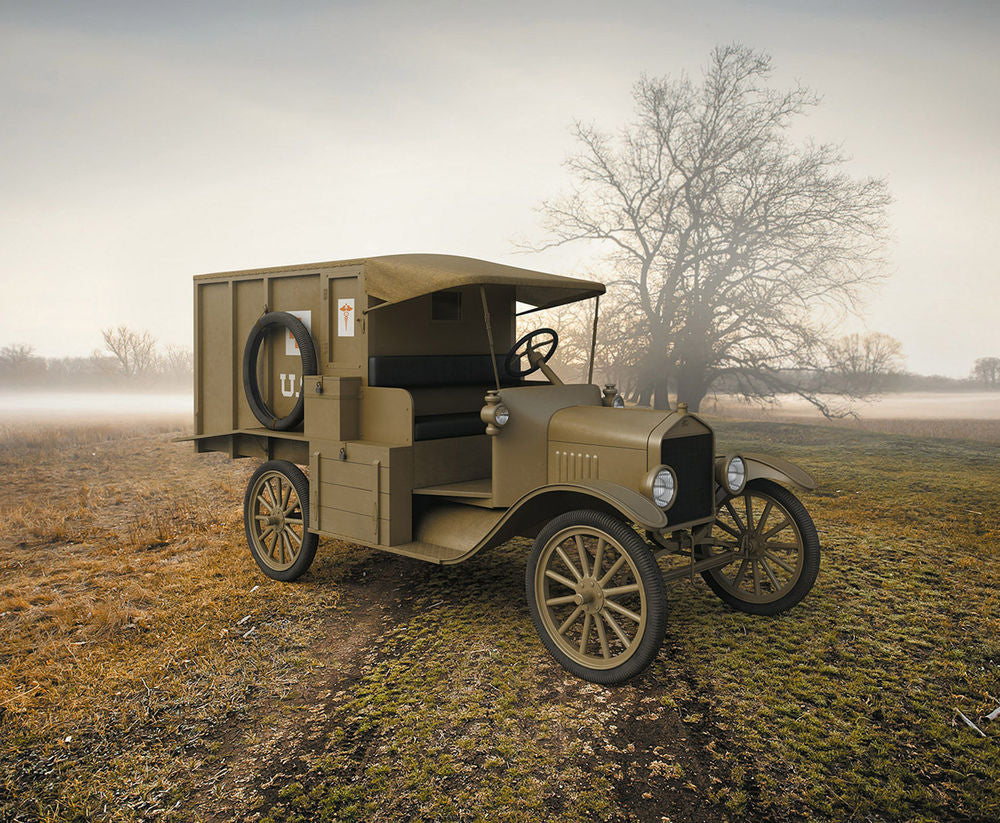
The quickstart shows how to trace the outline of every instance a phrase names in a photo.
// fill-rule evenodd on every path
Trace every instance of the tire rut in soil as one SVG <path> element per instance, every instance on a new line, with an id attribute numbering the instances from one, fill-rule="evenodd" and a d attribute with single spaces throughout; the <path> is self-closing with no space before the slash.
<path id="1" fill-rule="evenodd" d="M 401 595 L 399 583 L 416 571 L 402 567 L 421 563 L 389 555 L 374 555 L 356 564 L 336 585 L 341 595 L 336 613 L 323 617 L 323 637 L 308 650 L 324 665 L 303 677 L 295 684 L 294 695 L 281 700 L 280 717 L 265 724 L 276 697 L 269 695 L 258 701 L 255 714 L 231 718 L 213 737 L 220 745 L 215 752 L 212 765 L 203 767 L 206 773 L 218 772 L 220 767 L 229 768 L 226 776 L 209 789 L 199 789 L 189 805 L 210 821 L 235 819 L 249 813 L 244 803 L 224 799 L 237 797 L 240 786 L 257 785 L 256 793 L 264 800 L 253 811 L 254 817 L 263 814 L 278 802 L 281 789 L 290 782 L 301 782 L 307 791 L 312 787 L 306 783 L 312 770 L 309 755 L 324 752 L 326 742 L 339 727 L 349 740 L 352 729 L 341 725 L 334 699 L 335 692 L 347 690 L 362 677 L 366 653 L 386 634 L 393 631 L 413 614 L 412 596 Z M 251 735 L 267 725 L 272 729 L 266 743 L 280 740 L 280 745 L 260 758 L 251 746 Z M 352 741 L 355 749 L 363 754 L 365 740 Z M 206 737 L 204 744 L 207 750 L 212 741 Z M 191 782 L 197 786 L 198 778 L 193 774 Z"/>
<path id="2" fill-rule="evenodd" d="M 695 695 L 694 686 L 682 673 L 685 667 L 668 634 L 657 660 L 649 670 L 630 684 L 637 692 L 624 717 L 619 718 L 617 731 L 608 740 L 618 752 L 613 758 L 621 774 L 611 779 L 621 813 L 614 817 L 614 821 L 682 820 L 694 823 L 711 823 L 732 819 L 732 813 L 722 805 L 710 799 L 711 774 L 718 771 L 718 762 L 705 752 L 706 746 L 714 740 L 718 749 L 729 749 L 718 744 L 726 734 L 706 720 L 710 706 L 707 701 L 700 699 L 679 700 L 670 685 L 659 685 L 669 677 L 680 674 Z M 654 721 L 641 717 L 648 711 L 641 702 L 643 698 L 669 696 L 677 708 L 659 710 L 660 717 Z M 655 763 L 662 762 L 664 757 L 680 766 L 683 774 L 666 778 L 656 773 Z M 689 723 L 681 719 L 697 712 L 704 719 L 696 723 Z M 664 672 L 663 657 L 673 659 L 668 672 Z"/>
<path id="3" fill-rule="evenodd" d="M 668 631 L 661 653 L 672 659 L 676 667 L 672 673 L 686 684 L 688 697 L 672 697 L 677 706 L 677 721 L 684 730 L 677 738 L 684 741 L 684 759 L 692 765 L 685 773 L 698 790 L 697 805 L 684 809 L 677 809 L 675 813 L 680 819 L 696 821 L 749 820 L 765 822 L 775 820 L 773 812 L 760 806 L 760 790 L 755 762 L 747 756 L 729 730 L 720 727 L 715 720 L 714 693 L 698 680 L 692 663 L 686 660 L 681 644 Z M 744 775 L 738 784 L 747 798 L 746 806 L 738 813 L 709 798 L 709 791 L 723 784 L 734 785 L 736 781 L 734 765 L 738 766 Z M 652 813 L 651 800 L 633 796 L 622 799 L 631 808 L 640 808 Z M 698 720 L 686 721 L 682 719 L 693 717 Z M 712 776 L 719 782 L 713 783 Z M 641 814 L 637 819 L 645 819 Z"/>

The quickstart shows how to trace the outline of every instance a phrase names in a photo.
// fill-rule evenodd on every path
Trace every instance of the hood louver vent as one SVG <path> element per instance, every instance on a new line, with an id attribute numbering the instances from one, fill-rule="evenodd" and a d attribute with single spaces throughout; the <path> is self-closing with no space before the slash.
<path id="1" fill-rule="evenodd" d="M 557 478 L 559 482 L 566 482 L 583 479 L 598 479 L 598 455 L 577 452 L 557 450 L 555 455 L 557 470 Z"/>

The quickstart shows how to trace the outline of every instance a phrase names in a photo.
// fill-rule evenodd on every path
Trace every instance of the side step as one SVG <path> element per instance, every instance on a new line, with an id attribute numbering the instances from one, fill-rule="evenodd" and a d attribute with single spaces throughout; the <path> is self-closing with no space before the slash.
<path id="1" fill-rule="evenodd" d="M 375 548 L 389 552 L 437 564 L 441 564 L 453 561 L 465 554 L 463 550 L 417 541 L 393 546 L 376 546 Z"/>
<path id="2" fill-rule="evenodd" d="M 420 539 L 393 546 L 371 546 L 382 550 L 438 564 L 450 564 L 459 562 L 474 554 L 493 528 L 506 514 L 505 510 L 482 509 L 455 502 L 435 501 L 434 506 L 417 517 L 413 531 Z"/>
<path id="3" fill-rule="evenodd" d="M 420 495 L 439 496 L 461 498 L 488 499 L 492 497 L 492 482 L 491 477 L 467 481 L 463 481 L 447 484 L 417 488 L 413 489 L 413 494 Z"/>

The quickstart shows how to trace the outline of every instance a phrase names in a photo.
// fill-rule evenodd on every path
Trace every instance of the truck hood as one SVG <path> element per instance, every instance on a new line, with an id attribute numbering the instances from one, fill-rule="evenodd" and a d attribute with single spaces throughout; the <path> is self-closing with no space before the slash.
<path id="1" fill-rule="evenodd" d="M 673 417 L 679 420 L 682 416 L 674 412 L 643 409 L 620 409 L 602 406 L 575 406 L 559 410 L 551 416 L 548 429 L 549 440 L 570 443 L 590 444 L 640 450 L 645 451 L 652 432 Z"/>

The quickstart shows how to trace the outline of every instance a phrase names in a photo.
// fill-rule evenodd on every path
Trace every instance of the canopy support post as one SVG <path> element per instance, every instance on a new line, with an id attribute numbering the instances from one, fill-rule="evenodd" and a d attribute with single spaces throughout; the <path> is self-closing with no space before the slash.
<path id="1" fill-rule="evenodd" d="M 587 382 L 590 385 L 593 381 L 593 376 L 595 357 L 597 336 L 599 305 L 600 295 L 595 295 L 595 307 L 592 334 Z"/>
<path id="2" fill-rule="evenodd" d="M 499 374 L 497 366 L 495 348 L 491 324 L 490 314 L 488 309 L 485 286 L 480 284 L 480 291 L 482 302 L 487 335 L 490 349 L 491 361 L 494 374 L 497 392 L 500 392 L 500 385 Z"/>

